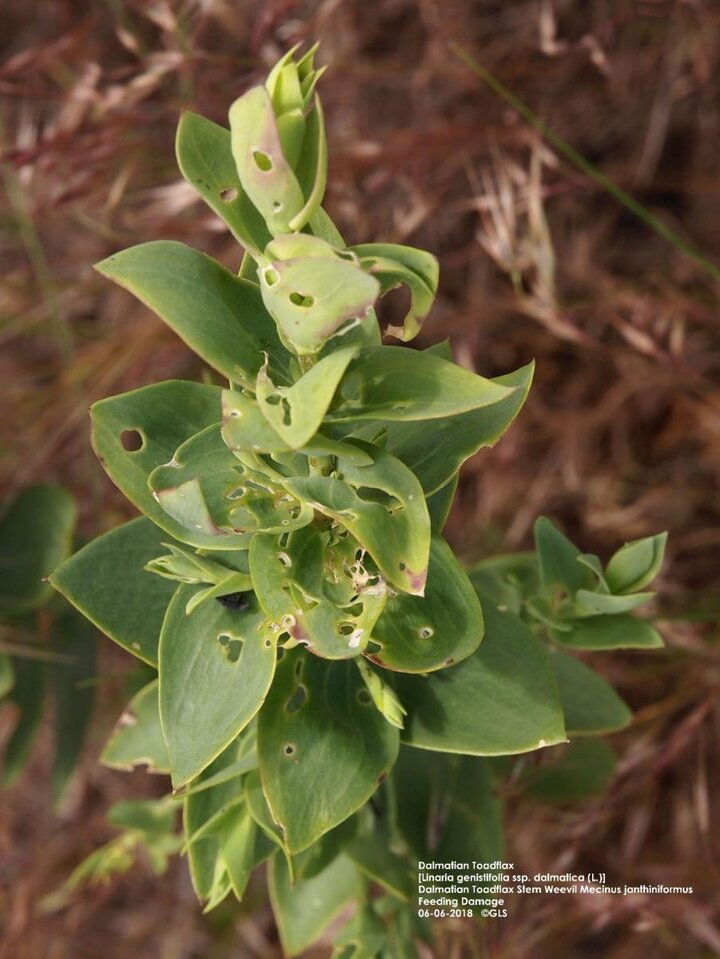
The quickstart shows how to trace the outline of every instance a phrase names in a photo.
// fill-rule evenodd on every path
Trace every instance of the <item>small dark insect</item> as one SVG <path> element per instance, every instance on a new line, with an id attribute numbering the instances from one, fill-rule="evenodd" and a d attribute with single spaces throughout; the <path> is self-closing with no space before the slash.
<path id="1" fill-rule="evenodd" d="M 223 596 L 217 597 L 217 601 L 227 608 L 236 611 L 244 611 L 248 609 L 250 605 L 244 593 L 240 592 L 235 592 Z"/>

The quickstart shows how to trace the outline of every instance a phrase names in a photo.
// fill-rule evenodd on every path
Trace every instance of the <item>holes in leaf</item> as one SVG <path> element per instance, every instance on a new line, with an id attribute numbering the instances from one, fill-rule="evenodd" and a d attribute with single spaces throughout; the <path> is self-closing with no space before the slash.
<path id="1" fill-rule="evenodd" d="M 307 697 L 307 691 L 304 685 L 299 684 L 295 689 L 293 693 L 286 703 L 285 706 L 285 711 L 290 714 L 298 712 L 302 707 L 306 701 Z"/>
<path id="2" fill-rule="evenodd" d="M 294 305 L 303 308 L 309 308 L 313 306 L 314 302 L 314 298 L 311 296 L 303 294 L 295 290 L 294 292 L 290 293 L 288 297 L 289 301 Z"/>
<path id="3" fill-rule="evenodd" d="M 347 608 L 347 613 L 352 616 L 357 618 L 361 616 L 364 608 L 363 603 L 357 603 L 352 606 Z"/>
<path id="4" fill-rule="evenodd" d="M 279 538 L 278 542 L 281 548 L 285 549 L 288 545 L 290 533 L 285 531 Z M 292 511 L 291 514 L 292 517 Z"/>
<path id="5" fill-rule="evenodd" d="M 267 648 L 271 648 L 273 644 L 271 639 L 267 637 L 264 641 L 264 647 Z"/>
<path id="6" fill-rule="evenodd" d="M 266 285 L 270 287 L 274 285 L 278 282 L 279 278 L 277 271 L 269 267 L 263 271 L 263 275 Z"/>
<path id="7" fill-rule="evenodd" d="M 282 398 L 279 393 L 273 393 L 266 397 L 265 401 L 268 405 L 275 406 L 281 405 Z"/>
<path id="8" fill-rule="evenodd" d="M 292 566 L 292 561 L 290 557 L 287 553 L 283 552 L 278 552 L 277 557 L 280 562 L 284 567 L 288 568 Z"/>
<path id="9" fill-rule="evenodd" d="M 228 500 L 236 500 L 240 499 L 245 495 L 247 491 L 243 485 L 232 490 L 225 495 Z"/>
<path id="10" fill-rule="evenodd" d="M 283 420 L 283 424 L 287 426 L 291 425 L 292 419 L 292 410 L 290 405 L 286 398 L 282 398 Z"/>
<path id="11" fill-rule="evenodd" d="M 280 212 L 283 208 L 283 203 L 277 200 L 272 202 L 272 208 L 274 212 Z"/>
<path id="12" fill-rule="evenodd" d="M 286 757 L 291 757 L 296 753 L 296 748 L 294 744 L 288 743 L 283 747 L 283 752 Z"/>
<path id="13" fill-rule="evenodd" d="M 145 442 L 145 438 L 139 430 L 135 429 L 126 429 L 121 432 L 120 437 L 120 441 L 123 448 L 126 452 L 137 452 L 143 449 Z"/>
<path id="14" fill-rule="evenodd" d="M 355 630 L 355 623 L 344 621 L 337 624 L 336 629 L 339 634 L 345 636 L 350 636 Z"/>
<path id="15" fill-rule="evenodd" d="M 434 629 L 430 626 L 425 626 L 418 629 L 418 635 L 420 639 L 427 639 L 431 638 L 434 634 Z"/>
<path id="16" fill-rule="evenodd" d="M 370 695 L 367 689 L 362 688 L 357 691 L 356 696 L 357 701 L 362 705 L 366 706 L 371 704 L 372 700 Z"/>
<path id="17" fill-rule="evenodd" d="M 229 662 L 234 663 L 239 659 L 242 647 L 242 641 L 225 634 L 221 634 L 217 636 L 217 641 Z"/>
<path id="18" fill-rule="evenodd" d="M 255 150 L 252 154 L 253 159 L 258 169 L 263 172 L 268 172 L 272 170 L 273 166 L 272 158 L 267 154 L 259 150 Z"/>
<path id="19" fill-rule="evenodd" d="M 373 640 L 369 640 L 367 646 L 367 653 L 377 653 L 382 651 L 383 647 L 381 644 Z"/>
<path id="20" fill-rule="evenodd" d="M 400 571 L 405 571 L 407 568 L 406 564 L 404 562 L 400 562 L 398 567 Z"/>
<path id="21" fill-rule="evenodd" d="M 221 198 L 224 202 L 228 203 L 232 202 L 238 198 L 238 191 L 236 187 L 228 187 L 230 188 L 223 189 L 220 193 Z"/>
<path id="22" fill-rule="evenodd" d="M 250 604 L 245 594 L 241 592 L 236 592 L 217 597 L 218 602 L 225 607 L 230 610 L 241 612 L 249 609 Z"/>

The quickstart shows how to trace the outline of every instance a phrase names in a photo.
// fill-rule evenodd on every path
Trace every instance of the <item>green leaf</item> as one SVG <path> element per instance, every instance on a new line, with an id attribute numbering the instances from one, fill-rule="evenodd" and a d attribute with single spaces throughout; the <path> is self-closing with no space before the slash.
<path id="1" fill-rule="evenodd" d="M 275 682 L 260 714 L 258 726 L 258 752 L 264 789 L 275 820 L 282 825 L 288 849 L 294 853 L 306 848 L 322 835 L 346 819 L 367 801 L 394 763 L 398 749 L 398 733 L 375 709 L 356 669 L 349 664 L 329 662 L 307 654 L 303 649 L 286 652 L 278 667 Z"/>
<path id="2" fill-rule="evenodd" d="M 275 638 L 264 615 L 258 610 L 256 601 L 249 595 L 250 608 L 243 611 L 229 609 L 217 602 L 204 604 L 187 616 L 185 607 L 193 591 L 191 586 L 180 586 L 170 604 L 163 625 L 159 647 L 160 715 L 169 755 L 173 783 L 176 788 L 197 775 L 237 737 L 260 708 L 270 687 L 275 667 Z"/>
<path id="3" fill-rule="evenodd" d="M 259 771 L 255 769 L 245 777 L 244 786 L 244 792 L 248 807 L 254 820 L 266 837 L 282 850 L 288 862 L 289 868 L 292 868 L 292 861 L 287 852 L 283 834 L 279 825 L 274 821 L 264 793 Z"/>
<path id="4" fill-rule="evenodd" d="M 242 543 L 242 548 L 248 548 L 250 539 L 246 534 L 258 531 L 282 531 L 306 525 L 313 519 L 313 509 L 293 499 L 283 488 L 272 483 L 266 476 L 251 469 L 239 461 L 222 439 L 220 423 L 207 428 L 181 445 L 170 462 L 155 469 L 148 478 L 149 487 L 164 510 L 191 535 L 196 531 L 215 540 L 219 548 L 234 549 L 236 542 Z"/>
<path id="5" fill-rule="evenodd" d="M 613 596 L 603 593 L 580 589 L 575 595 L 573 606 L 575 615 L 582 618 L 599 615 L 614 615 L 632 610 L 647 602 L 655 596 L 655 592 L 635 593 L 631 595 Z"/>
<path id="6" fill-rule="evenodd" d="M 664 645 L 661 635 L 646 621 L 629 615 L 621 614 L 610 616 L 596 616 L 579 620 L 567 631 L 551 630 L 553 639 L 561 645 L 578 649 L 601 650 L 628 648 L 656 648 Z"/>
<path id="7" fill-rule="evenodd" d="M 390 326 L 386 332 L 407 342 L 417 335 L 424 319 L 431 309 L 437 290 L 439 278 L 439 266 L 436 258 L 429 253 L 415 248 L 393 244 L 365 244 L 351 248 L 360 258 L 362 267 L 380 279 L 384 292 L 403 284 L 407 285 L 411 294 L 410 308 L 400 327 Z"/>
<path id="8" fill-rule="evenodd" d="M 573 596 L 579 590 L 590 590 L 593 585 L 593 578 L 590 570 L 578 561 L 582 553 L 546 517 L 540 517 L 535 521 L 534 532 L 542 585 L 546 592 L 552 594 L 559 589 Z"/>
<path id="9" fill-rule="evenodd" d="M 246 804 L 242 804 L 230 813 L 221 828 L 219 836 L 220 854 L 231 883 L 234 896 L 241 901 L 253 869 L 270 856 L 275 846 L 257 826 Z"/>
<path id="10" fill-rule="evenodd" d="M 256 254 L 260 254 L 272 237 L 263 219 L 243 190 L 232 154 L 230 131 L 207 119 L 191 112 L 182 114 L 178 127 L 176 141 L 176 153 L 179 167 L 186 181 L 193 186 L 206 202 L 225 222 L 241 245 Z"/>
<path id="11" fill-rule="evenodd" d="M 13 702 L 18 711 L 18 715 L 15 727 L 6 745 L 1 779 L 3 786 L 10 786 L 18 779 L 26 763 L 42 718 L 46 672 L 44 663 L 19 657 L 14 660 L 15 683 L 9 697 L 9 701 Z"/>
<path id="12" fill-rule="evenodd" d="M 333 941 L 333 951 L 331 959 L 382 959 L 387 956 L 392 956 L 396 959 L 396 953 L 385 952 L 388 942 L 388 937 L 384 924 L 373 906 L 370 902 L 364 902 L 354 916 Z"/>
<path id="13" fill-rule="evenodd" d="M 615 553 L 609 562 L 605 574 L 607 583 L 611 591 L 616 594 L 635 592 L 642 589 L 654 579 L 662 566 L 667 538 L 666 532 L 628 543 Z"/>
<path id="14" fill-rule="evenodd" d="M 128 771 L 138 766 L 146 766 L 148 771 L 154 773 L 169 773 L 170 769 L 167 749 L 160 721 L 158 691 L 158 681 L 156 680 L 147 685 L 134 696 L 122 714 L 101 755 L 100 760 L 107 767 Z"/>
<path id="15" fill-rule="evenodd" d="M 472 849 L 473 858 L 481 862 L 491 862 L 500 858 L 503 850 L 502 805 L 494 791 L 488 760 L 465 756 L 461 757 L 447 757 L 447 763 L 437 815 L 445 825 L 432 854 L 439 861 L 463 860 L 463 854 Z"/>
<path id="16" fill-rule="evenodd" d="M 116 802 L 111 806 L 108 812 L 108 819 L 109 823 L 120 829 L 128 829 L 146 833 L 167 833 L 173 831 L 177 807 L 166 797 L 162 799 L 138 800 L 124 800 Z"/>
<path id="17" fill-rule="evenodd" d="M 289 492 L 345 527 L 371 555 L 385 578 L 396 587 L 415 595 L 422 595 L 426 581 L 430 541 L 429 516 L 423 493 L 415 476 L 398 460 L 381 449 L 360 441 L 354 441 L 354 445 L 372 458 L 372 463 L 365 465 L 358 464 L 353 457 L 338 454 L 336 472 L 331 476 L 313 476 L 288 479 L 283 483 Z"/>
<path id="18" fill-rule="evenodd" d="M 424 422 L 386 421 L 370 424 L 361 430 L 355 429 L 353 435 L 371 439 L 382 425 L 386 430 L 385 448 L 408 466 L 418 478 L 426 494 L 431 494 L 447 483 L 465 461 L 482 447 L 493 446 L 513 421 L 525 402 L 535 367 L 531 364 L 512 373 L 495 378 L 491 382 L 502 387 L 516 388 L 511 394 L 491 405 L 467 412 L 434 420 L 432 430 L 433 443 L 428 443 L 428 425 Z"/>
<path id="19" fill-rule="evenodd" d="M 191 792 L 183 801 L 184 835 L 188 837 L 198 834 L 207 823 L 237 802 L 238 796 L 243 795 L 243 781 L 240 775 L 210 788 Z M 192 882 L 198 898 L 203 901 L 209 900 L 218 883 L 227 876 L 227 892 L 231 891 L 231 882 L 220 851 L 219 831 L 209 831 L 188 846 L 188 857 Z M 241 742 L 236 741 L 215 760 L 198 778 L 201 783 L 215 776 L 236 762 L 243 748 Z"/>
<path id="20" fill-rule="evenodd" d="M 466 574 L 445 541 L 438 534 L 432 536 L 428 576 L 424 596 L 395 595 L 390 597 L 372 632 L 372 639 L 381 649 L 366 654 L 371 661 L 387 669 L 409 673 L 428 672 L 459 662 L 472 654 L 477 648 L 483 636 L 483 616 L 480 603 Z"/>
<path id="21" fill-rule="evenodd" d="M 370 880 L 383 886 L 387 891 L 408 902 L 416 892 L 417 876 L 409 860 L 394 853 L 381 838 L 375 834 L 357 836 L 346 844 L 344 851 Z"/>
<path id="22" fill-rule="evenodd" d="M 320 351 L 328 339 L 347 332 L 359 324 L 373 306 L 380 292 L 379 282 L 352 263 L 326 257 L 304 256 L 283 260 L 273 260 L 260 271 L 261 291 L 264 305 L 277 322 L 281 338 L 288 348 L 301 355 L 313 355 Z"/>
<path id="23" fill-rule="evenodd" d="M 20 615 L 44 603 L 53 592 L 44 580 L 53 569 L 68 556 L 72 548 L 72 536 L 76 513 L 74 501 L 70 494 L 59 486 L 41 485 L 27 488 L 6 505 L 0 521 L 0 614 L 4 616 Z"/>
<path id="24" fill-rule="evenodd" d="M 291 449 L 298 449 L 310 442 L 320 428 L 324 417 L 348 365 L 357 351 L 357 347 L 349 347 L 335 352 L 321 359 L 291 387 L 287 388 L 275 386 L 264 366 L 258 374 L 256 396 L 260 410 L 275 431 Z"/>
<path id="25" fill-rule="evenodd" d="M 558 686 L 568 735 L 591 735 L 615 731 L 629 725 L 633 714 L 615 691 L 600 675 L 577 659 L 559 651 L 553 650 L 550 659 Z"/>
<path id="26" fill-rule="evenodd" d="M 15 680 L 13 665 L 10 657 L 4 653 L 0 653 L 0 701 L 12 690 Z"/>
<path id="27" fill-rule="evenodd" d="M 138 518 L 101 535 L 63 563 L 50 577 L 51 584 L 72 604 L 104 633 L 135 656 L 151 665 L 156 665 L 158 641 L 166 609 L 175 591 L 175 584 L 144 570 L 144 565 L 167 550 L 164 544 L 169 536 L 145 518 Z"/>
<path id="28" fill-rule="evenodd" d="M 264 219 L 270 232 L 274 235 L 301 228 L 302 224 L 294 228 L 290 225 L 305 207 L 305 200 L 301 187 L 283 152 L 271 98 L 264 87 L 253 87 L 234 102 L 229 111 L 232 151 L 240 181 L 245 192 Z"/>
<path id="29" fill-rule="evenodd" d="M 519 615 L 524 601 L 537 593 L 540 587 L 537 557 L 534 553 L 527 552 L 502 555 L 489 558 L 481 561 L 468 570 L 468 575 L 475 589 L 481 596 L 485 596 L 497 606 L 505 606 L 514 614 Z"/>
<path id="30" fill-rule="evenodd" d="M 458 485 L 459 478 L 459 474 L 455 474 L 445 485 L 426 498 L 431 521 L 432 532 L 441 533 L 446 523 L 450 513 Z"/>
<path id="31" fill-rule="evenodd" d="M 251 388 L 263 361 L 263 353 L 268 353 L 271 369 L 286 381 L 288 357 L 279 341 L 274 323 L 265 310 L 256 285 L 237 276 L 206 255 L 175 241 L 153 241 L 117 253 L 95 266 L 100 273 L 127 289 L 157 314 L 208 364 L 230 379 Z"/>
<path id="32" fill-rule="evenodd" d="M 293 887 L 287 865 L 277 853 L 270 861 L 269 880 L 270 897 L 284 953 L 291 957 L 298 955 L 318 940 L 327 927 L 349 901 L 360 896 L 362 892 L 362 885 L 356 868 L 350 859 L 343 855 L 339 856 L 322 872 L 311 879 L 297 881 Z"/>
<path id="33" fill-rule="evenodd" d="M 81 754 L 91 717 L 95 696 L 92 681 L 95 675 L 96 651 L 96 637 L 86 621 L 71 608 L 66 607 L 53 626 L 52 649 L 64 658 L 60 661 L 51 663 L 49 669 L 55 699 L 54 748 L 54 759 L 51 779 L 53 798 L 56 804 L 61 799 L 65 788 Z"/>
<path id="34" fill-rule="evenodd" d="M 534 770 L 525 788 L 525 793 L 537 799 L 561 804 L 578 802 L 604 793 L 614 778 L 617 760 L 614 750 L 601 739 L 579 739 L 561 748 L 555 758 L 552 753 L 548 756 L 549 762 Z"/>
<path id="35" fill-rule="evenodd" d="M 392 683 L 408 713 L 402 735 L 403 742 L 424 749 L 484 756 L 504 755 L 525 752 L 564 741 L 565 737 L 561 708 L 548 654 L 543 644 L 535 638 L 526 625 L 511 613 L 500 611 L 488 602 L 483 604 L 485 636 L 476 652 L 460 664 L 425 677 L 393 675 Z"/>
<path id="36" fill-rule="evenodd" d="M 316 528 L 306 527 L 286 537 L 259 534 L 254 537 L 250 551 L 250 566 L 256 595 L 267 615 L 292 639 L 303 644 L 315 654 L 331 660 L 358 657 L 365 647 L 387 598 L 387 588 L 379 578 L 367 572 L 362 562 L 362 552 L 351 538 L 333 540 Z"/>
<path id="37" fill-rule="evenodd" d="M 336 422 L 368 419 L 390 421 L 438 420 L 493 405 L 510 397 L 517 389 L 484 378 L 433 354 L 402 347 L 367 347 L 350 365 L 328 419 Z"/>
<path id="38" fill-rule="evenodd" d="M 93 423 L 93 446 L 106 472 L 131 502 L 155 523 L 179 541 L 193 546 L 230 549 L 247 548 L 248 542 L 235 534 L 220 537 L 198 530 L 190 531 L 171 517 L 155 499 L 148 485 L 148 479 L 153 470 L 170 462 L 176 451 L 183 443 L 206 428 L 217 423 L 221 415 L 221 390 L 217 387 L 182 381 L 167 381 L 100 401 L 91 408 Z"/>
<path id="39" fill-rule="evenodd" d="M 292 230 L 301 230 L 320 208 L 325 192 L 327 180 L 327 167 L 328 161 L 326 136 L 323 111 L 319 97 L 315 96 L 313 109 L 306 118 L 305 133 L 297 167 L 297 176 L 306 202 L 298 214 L 294 216 L 289 225 Z"/>

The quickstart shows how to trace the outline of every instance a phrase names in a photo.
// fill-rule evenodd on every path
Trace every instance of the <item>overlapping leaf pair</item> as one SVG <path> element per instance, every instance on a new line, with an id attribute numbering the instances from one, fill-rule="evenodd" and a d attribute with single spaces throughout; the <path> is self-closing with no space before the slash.
<path id="1" fill-rule="evenodd" d="M 98 402 L 93 410 L 93 446 L 110 477 L 145 516 L 103 535 L 55 571 L 53 583 L 112 639 L 158 670 L 158 679 L 137 694 L 103 758 L 122 769 L 142 763 L 171 776 L 183 799 L 185 842 L 197 893 L 211 908 L 231 892 L 242 897 L 251 869 L 269 857 L 271 893 L 286 950 L 292 955 L 310 945 L 337 911 L 371 881 L 383 885 L 388 896 L 365 904 L 338 942 L 337 957 L 413 954 L 409 913 L 401 908 L 412 893 L 411 856 L 452 849 L 468 822 L 464 803 L 448 817 L 445 835 L 427 846 L 435 785 L 415 794 L 408 771 L 414 769 L 413 748 L 476 757 L 511 755 L 562 742 L 568 731 L 590 732 L 622 726 L 628 713 L 612 690 L 580 663 L 561 653 L 551 655 L 532 629 L 542 602 L 503 603 L 504 578 L 484 604 L 441 535 L 463 461 L 499 438 L 521 408 L 531 383 L 531 365 L 489 381 L 453 364 L 446 343 L 424 351 L 383 345 L 374 307 L 381 294 L 401 283 L 410 289 L 410 307 L 402 325 L 386 332 L 408 341 L 417 333 L 438 289 L 437 262 L 425 252 L 388 243 L 347 247 L 321 205 L 326 181 L 326 142 L 312 51 L 295 62 L 291 51 L 272 71 L 265 85 L 251 89 L 230 108 L 230 130 L 188 113 L 178 127 L 177 153 L 183 175 L 225 222 L 246 251 L 239 275 L 180 243 L 149 243 L 110 257 L 98 269 L 146 302 L 225 382 L 221 385 L 171 381 Z M 612 594 L 634 588 L 620 559 L 604 575 L 587 566 L 572 602 L 601 613 L 630 609 L 627 599 L 608 607 Z M 479 789 L 489 819 L 475 830 L 488 848 L 496 848 L 498 815 L 487 760 L 465 758 L 461 776 Z M 566 604 L 550 595 L 553 634 L 574 635 Z M 442 757 L 424 766 L 449 783 L 457 770 Z M 591 688 L 600 711 L 583 715 L 577 685 Z M 156 836 L 156 831 L 134 823 L 131 844 Z M 556 586 L 541 547 L 543 589 Z"/>

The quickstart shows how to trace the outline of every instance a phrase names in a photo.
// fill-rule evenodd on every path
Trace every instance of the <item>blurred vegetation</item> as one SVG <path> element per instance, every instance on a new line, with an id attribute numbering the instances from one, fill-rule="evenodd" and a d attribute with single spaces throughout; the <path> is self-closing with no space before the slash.
<path id="1" fill-rule="evenodd" d="M 328 207 L 350 243 L 380 239 L 428 248 L 441 257 L 440 297 L 420 345 L 450 336 L 457 360 L 491 377 L 536 358 L 536 384 L 522 416 L 492 454 L 479 455 L 465 470 L 447 535 L 468 561 L 528 545 L 535 515 L 552 515 L 581 547 L 608 556 L 619 542 L 667 528 L 671 534 L 658 614 L 669 649 L 657 655 L 613 654 L 603 660 L 606 673 L 638 713 L 634 727 L 615 739 L 623 761 L 605 799 L 554 813 L 519 798 L 509 818 L 510 856 L 527 872 L 606 871 L 611 882 L 694 884 L 695 897 L 572 898 L 518 901 L 510 923 L 446 926 L 444 955 L 507 957 L 699 957 L 719 954 L 717 837 L 710 832 L 719 800 L 709 790 L 718 756 L 717 570 L 720 566 L 720 340 L 717 333 L 720 289 L 716 275 L 613 198 L 598 180 L 574 166 L 463 63 L 452 45 L 457 42 L 559 136 L 710 262 L 720 264 L 720 7 L 701 0 L 519 0 L 265 0 L 5 0 L 0 9 L 0 258 L 1 488 L 6 495 L 38 481 L 63 482 L 79 500 L 81 536 L 88 538 L 131 514 L 89 450 L 87 408 L 93 400 L 163 378 L 203 375 L 190 353 L 154 316 L 92 272 L 91 264 L 120 248 L 155 238 L 181 239 L 236 267 L 225 231 L 181 180 L 172 153 L 177 114 L 186 106 L 224 123 L 226 109 L 292 42 L 321 40 L 320 58 L 334 72 L 325 97 L 332 171 Z M 132 953 L 177 959 L 279 955 L 268 909 L 251 896 L 243 909 L 201 918 L 182 865 L 158 882 L 149 868 L 75 896 L 56 891 L 82 857 L 111 836 L 102 817 L 111 800 L 159 793 L 150 776 L 115 774 L 96 765 L 98 747 L 117 714 L 125 661 L 105 643 L 96 737 L 58 815 L 44 787 L 52 761 L 51 730 L 25 778 L 3 797 L 0 827 L 0 957 L 124 957 Z M 403 306 L 389 296 L 382 319 L 394 322 Z M 13 718 L 1 715 L 0 739 L 10 736 Z"/>

